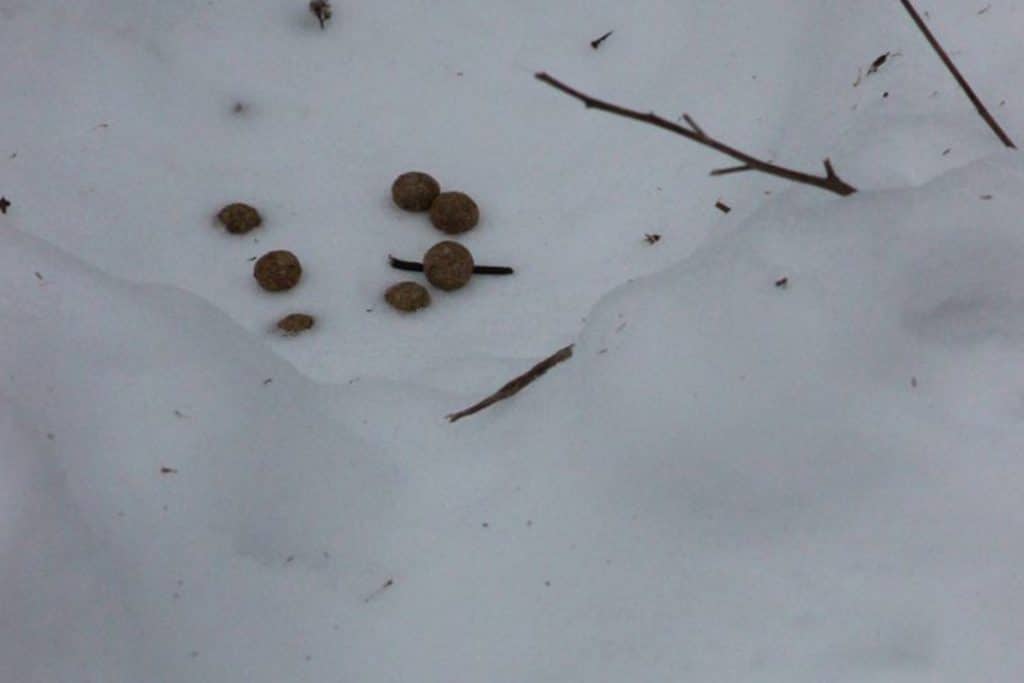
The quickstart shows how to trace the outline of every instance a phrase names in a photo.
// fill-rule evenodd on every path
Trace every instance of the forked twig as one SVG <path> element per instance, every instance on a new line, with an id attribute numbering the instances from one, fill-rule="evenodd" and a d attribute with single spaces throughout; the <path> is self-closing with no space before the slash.
<path id="1" fill-rule="evenodd" d="M 825 176 L 817 176 L 782 167 L 756 158 L 738 150 L 706 134 L 689 115 L 684 115 L 684 119 L 691 128 L 687 128 L 659 116 L 652 112 L 644 113 L 594 98 L 571 87 L 544 73 L 536 73 L 536 78 L 562 92 L 581 101 L 586 108 L 592 108 L 652 125 L 672 132 L 731 157 L 741 162 L 741 166 L 720 169 L 711 175 L 720 175 L 749 170 L 755 170 L 796 182 L 813 186 L 844 196 L 856 193 L 856 188 L 841 180 L 835 173 L 828 158 L 824 162 L 826 172 Z"/>
<path id="2" fill-rule="evenodd" d="M 1006 147 L 1016 149 L 1015 145 L 994 119 L 987 109 L 961 74 L 948 55 L 928 28 L 909 0 L 899 0 L 947 68 L 961 87 L 976 109 L 979 114 Z"/>
<path id="3" fill-rule="evenodd" d="M 555 353 L 537 364 L 524 374 L 517 377 L 507 383 L 491 395 L 475 404 L 463 410 L 447 415 L 447 419 L 452 423 L 462 418 L 476 413 L 497 402 L 513 396 L 546 372 L 553 366 L 566 360 L 572 356 L 573 344 L 559 350 Z"/>

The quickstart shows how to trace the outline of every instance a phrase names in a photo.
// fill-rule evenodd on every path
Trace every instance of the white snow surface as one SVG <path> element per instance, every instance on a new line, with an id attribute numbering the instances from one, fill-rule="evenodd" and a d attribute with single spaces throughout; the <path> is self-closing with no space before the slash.
<path id="1" fill-rule="evenodd" d="M 1024 459 L 1024 160 L 993 137 L 897 3 L 754 2 L 340 2 L 323 32 L 301 0 L 0 1 L 0 82 L 5 114 L 0 136 L 0 193 L 12 201 L 0 229 L 0 682 L 508 681 L 1001 682 L 1024 680 Z M 481 225 L 460 238 L 481 262 L 514 265 L 512 278 L 479 278 L 411 316 L 391 311 L 381 298 L 389 283 L 417 276 L 388 269 L 386 255 L 416 258 L 442 237 L 423 216 L 394 208 L 388 190 L 395 175 L 416 168 L 480 203 Z M 932 0 L 919 8 L 1010 136 L 1024 136 L 1019 6 Z M 590 110 L 532 78 L 544 70 L 587 92 L 674 119 L 688 111 L 707 132 L 756 155 L 817 174 L 826 155 L 860 192 L 846 198 L 754 173 L 708 177 L 732 161 L 671 134 Z M 576 353 L 514 398 L 451 425 L 445 419 L 569 342 Z M 281 295 L 258 289 L 249 259 L 275 247 L 296 251 L 306 270 L 300 286 Z M 217 229 L 212 216 L 231 200 L 256 204 L 266 223 L 242 238 Z M 316 328 L 295 338 L 275 334 L 272 322 L 292 310 L 316 314 Z M 871 76 L 866 68 L 883 52 L 895 53 Z M 588 41 L 615 29 L 597 51 Z"/>

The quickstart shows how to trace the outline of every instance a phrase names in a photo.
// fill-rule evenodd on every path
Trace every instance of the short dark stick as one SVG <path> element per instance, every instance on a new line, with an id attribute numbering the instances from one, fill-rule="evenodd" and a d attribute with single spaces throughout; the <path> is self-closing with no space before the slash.
<path id="1" fill-rule="evenodd" d="M 994 119 L 956 67 L 948 55 L 928 28 L 909 0 L 899 0 L 947 68 L 975 107 L 979 114 L 1006 147 L 1016 149 L 1015 145 Z"/>
<path id="2" fill-rule="evenodd" d="M 476 413 L 497 402 L 513 396 L 546 372 L 553 366 L 566 360 L 572 356 L 573 344 L 563 348 L 537 364 L 525 373 L 508 382 L 493 394 L 466 409 L 448 415 L 447 419 L 453 423 L 462 418 Z"/>
<path id="3" fill-rule="evenodd" d="M 475 265 L 473 271 L 474 274 L 498 275 L 510 275 L 515 273 L 512 267 L 480 265 Z"/>
<path id="4" fill-rule="evenodd" d="M 581 101 L 586 108 L 593 108 L 613 114 L 645 123 L 670 131 L 735 159 L 751 169 L 800 183 L 811 185 L 844 196 L 856 193 L 856 188 L 841 180 L 834 172 L 829 172 L 823 177 L 809 174 L 782 167 L 756 158 L 721 142 L 705 133 L 688 114 L 684 118 L 691 128 L 686 128 L 650 112 L 646 113 L 594 98 L 563 83 L 545 73 L 538 73 L 534 76 L 539 80 L 560 91 Z M 830 171 L 831 167 L 826 161 L 826 170 Z"/>
<path id="5" fill-rule="evenodd" d="M 514 274 L 514 268 L 502 266 L 475 265 L 473 269 L 473 274 L 498 275 L 509 275 Z M 403 260 L 389 255 L 390 265 L 396 269 L 415 272 L 423 272 L 423 264 L 419 262 Z"/>
<path id="6" fill-rule="evenodd" d="M 389 261 L 391 266 L 396 269 L 415 272 L 423 272 L 423 263 L 403 260 L 389 255 Z"/>

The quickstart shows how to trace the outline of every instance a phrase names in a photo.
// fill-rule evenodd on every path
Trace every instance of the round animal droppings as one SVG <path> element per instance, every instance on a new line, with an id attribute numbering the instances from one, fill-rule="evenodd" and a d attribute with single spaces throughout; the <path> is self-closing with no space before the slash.
<path id="1" fill-rule="evenodd" d="M 244 234 L 261 225 L 262 219 L 258 211 L 251 206 L 243 203 L 232 203 L 222 208 L 217 215 L 219 221 L 230 234 Z"/>
<path id="2" fill-rule="evenodd" d="M 282 318 L 276 323 L 276 327 L 283 332 L 289 335 L 294 335 L 309 329 L 313 327 L 315 323 L 315 318 L 310 315 L 302 313 L 292 313 Z"/>
<path id="3" fill-rule="evenodd" d="M 476 226 L 479 220 L 479 210 L 477 204 L 467 194 L 456 191 L 439 193 L 430 207 L 430 218 L 434 226 L 448 234 L 457 234 L 465 232 Z"/>
<path id="4" fill-rule="evenodd" d="M 461 288 L 469 281 L 473 273 L 474 265 L 474 260 L 468 249 L 455 241 L 442 241 L 429 249 L 424 256 L 423 261 L 424 274 L 430 283 L 443 290 L 449 291 Z"/>
<path id="5" fill-rule="evenodd" d="M 391 191 L 393 200 L 397 206 L 405 210 L 418 212 L 428 210 L 440 192 L 440 185 L 431 175 L 422 172 L 415 171 L 402 174 L 394 181 Z"/>
<path id="6" fill-rule="evenodd" d="M 273 292 L 289 290 L 299 282 L 302 274 L 302 268 L 298 259 L 292 252 L 284 250 L 275 250 L 265 254 L 256 261 L 254 268 L 254 277 L 264 290 Z"/>
<path id="7" fill-rule="evenodd" d="M 429 291 L 418 283 L 410 281 L 403 281 L 388 288 L 385 293 L 385 299 L 395 309 L 406 312 L 412 312 L 429 306 L 431 301 Z"/>

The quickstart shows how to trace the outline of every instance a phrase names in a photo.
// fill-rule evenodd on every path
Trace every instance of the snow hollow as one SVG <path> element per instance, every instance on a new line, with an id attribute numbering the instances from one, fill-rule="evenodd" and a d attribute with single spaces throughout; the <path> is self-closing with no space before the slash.
<path id="1" fill-rule="evenodd" d="M 1021 680 L 1024 441 L 1024 161 L 994 138 L 897 3 L 622 3 L 336 2 L 323 30 L 301 0 L 0 2 L 0 77 L 5 113 L 0 145 L 0 322 L 0 682 L 508 681 L 998 682 Z M 419 276 L 389 269 L 387 255 L 414 260 L 445 235 L 391 203 L 390 182 L 407 170 L 423 170 L 479 202 L 480 225 L 458 238 L 480 262 L 515 266 L 513 277 L 478 277 L 412 315 L 391 310 L 382 294 L 391 283 Z M 1010 135 L 1024 136 L 1019 7 L 932 1 L 927 20 Z M 706 131 L 773 162 L 817 173 L 825 156 L 861 191 L 845 198 L 757 173 L 707 176 L 730 160 L 664 131 L 590 110 L 534 79 L 544 70 L 589 93 L 674 120 L 688 112 Z M 568 343 L 575 354 L 517 395 L 452 425 L 446 419 Z M 268 294 L 253 280 L 253 259 L 275 248 L 296 252 L 305 270 L 294 290 Z M 259 207 L 264 224 L 245 236 L 225 233 L 213 216 L 233 200 Z M 312 330 L 285 337 L 273 321 L 296 310 L 316 316 Z"/>

